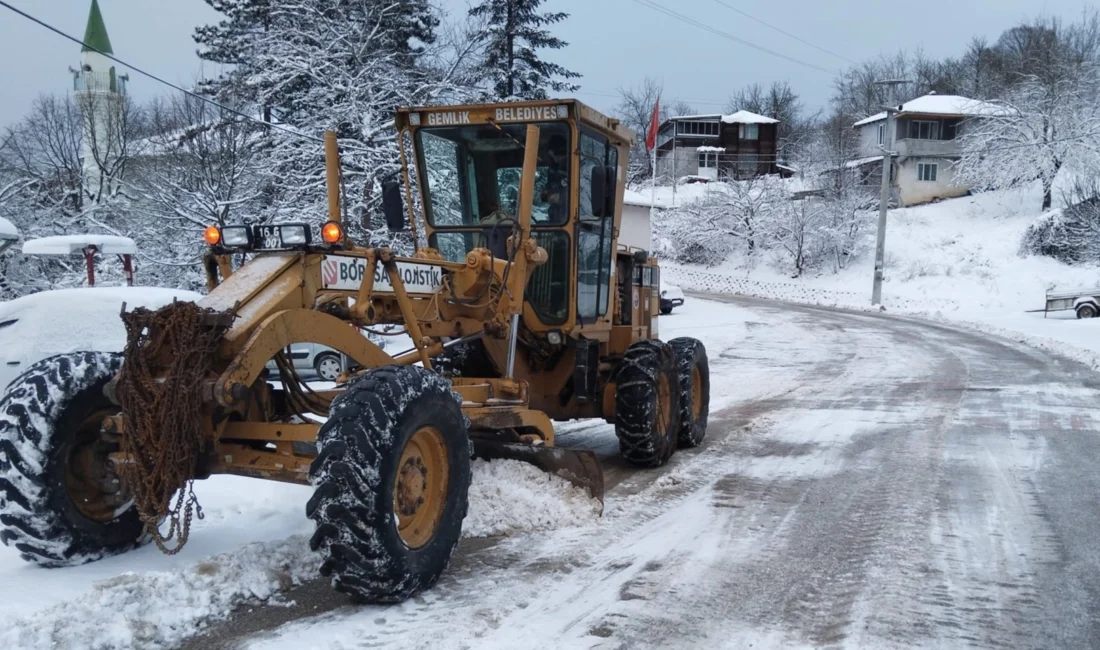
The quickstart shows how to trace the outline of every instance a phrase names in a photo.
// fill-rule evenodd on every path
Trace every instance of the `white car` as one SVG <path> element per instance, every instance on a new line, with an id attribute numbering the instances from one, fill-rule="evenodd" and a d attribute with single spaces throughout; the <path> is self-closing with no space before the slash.
<path id="1" fill-rule="evenodd" d="M 660 296 L 660 314 L 668 314 L 672 312 L 673 308 L 684 304 L 684 295 L 680 287 L 672 285 L 662 285 Z"/>
<path id="2" fill-rule="evenodd" d="M 159 308 L 177 299 L 183 301 L 198 301 L 200 294 L 183 290 L 147 287 L 94 287 L 45 291 L 0 303 L 0 388 L 4 389 L 30 366 L 45 358 L 60 354 L 82 351 L 120 352 L 125 348 L 126 334 L 120 314 L 124 302 L 129 310 L 135 307 Z"/>

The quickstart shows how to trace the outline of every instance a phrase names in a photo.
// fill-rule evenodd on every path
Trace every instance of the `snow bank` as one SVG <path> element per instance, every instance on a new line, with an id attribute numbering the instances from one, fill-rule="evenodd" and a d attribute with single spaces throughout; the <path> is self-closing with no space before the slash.
<path id="1" fill-rule="evenodd" d="M 280 592 L 318 575 L 320 556 L 309 551 L 307 537 L 297 536 L 278 543 L 254 543 L 232 552 L 215 556 L 185 569 L 144 574 L 127 573 L 95 584 L 90 592 L 76 599 L 25 617 L 7 619 L 0 635 L 0 647 L 105 650 L 148 649 L 172 647 L 202 628 L 206 622 L 227 618 L 234 607 L 242 603 L 268 601 Z"/>
<path id="2" fill-rule="evenodd" d="M 477 461 L 473 463 L 472 482 L 469 493 L 469 510 L 463 525 L 463 537 L 480 537 L 506 535 L 522 532 L 588 525 L 598 520 L 601 509 L 600 502 L 589 497 L 586 491 L 557 476 L 543 472 L 529 463 L 513 460 Z"/>
<path id="3" fill-rule="evenodd" d="M 243 604 L 277 601 L 278 593 L 319 576 L 320 555 L 308 550 L 308 536 L 296 535 L 281 541 L 255 542 L 176 568 L 158 571 L 130 572 L 92 583 L 89 591 L 40 611 L 7 617 L 0 629 L 0 648 L 33 648 L 115 650 L 170 648 L 201 630 L 211 622 L 228 618 L 234 608 Z M 520 461 L 474 461 L 469 510 L 462 532 L 465 537 L 509 535 L 523 532 L 589 525 L 599 520 L 600 503 L 566 481 Z M 267 493 L 257 502 L 239 500 L 244 483 L 233 482 L 220 488 L 221 499 L 205 500 L 211 511 L 195 530 L 185 553 L 217 540 L 205 539 L 209 534 L 234 535 L 248 534 L 247 528 L 267 529 L 266 520 L 287 530 L 279 503 L 290 503 L 298 513 L 305 498 L 299 486 L 289 486 L 295 493 L 277 497 Z M 129 562 L 136 566 L 175 561 L 146 547 L 124 557 L 146 556 Z M 21 588 L 35 590 L 32 578 Z M 72 569 L 50 571 L 51 577 Z M 211 526 L 245 530 L 213 530 Z M 94 565 L 74 568 L 78 572 Z"/>

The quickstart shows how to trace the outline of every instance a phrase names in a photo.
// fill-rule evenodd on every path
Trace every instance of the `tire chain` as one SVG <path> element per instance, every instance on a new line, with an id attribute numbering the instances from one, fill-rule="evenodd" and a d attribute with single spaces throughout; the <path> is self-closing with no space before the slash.
<path id="1" fill-rule="evenodd" d="M 206 325 L 206 316 L 214 312 L 190 302 L 175 302 L 155 311 L 139 308 L 121 314 L 128 335 L 122 368 L 117 381 L 117 394 L 125 422 L 125 433 L 121 438 L 121 451 L 130 460 L 118 468 L 131 492 L 145 529 L 162 552 L 171 555 L 179 552 L 187 542 L 193 517 L 203 518 L 203 511 L 193 490 L 194 475 L 202 444 L 203 389 L 217 347 L 226 328 Z M 159 525 L 162 520 L 168 520 L 170 530 L 162 535 Z M 167 546 L 175 538 L 176 546 Z"/>

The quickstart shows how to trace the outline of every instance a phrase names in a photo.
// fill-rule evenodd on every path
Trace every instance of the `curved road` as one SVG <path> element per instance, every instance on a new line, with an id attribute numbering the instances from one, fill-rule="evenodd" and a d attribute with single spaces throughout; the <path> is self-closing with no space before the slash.
<path id="1" fill-rule="evenodd" d="M 606 455 L 610 489 L 604 518 L 597 525 L 505 539 L 466 541 L 438 586 L 400 607 L 353 607 L 318 580 L 289 592 L 289 605 L 243 610 L 190 643 L 193 648 L 267 647 L 624 648 L 820 646 L 889 647 L 1100 647 L 1100 436 L 1096 430 L 1100 376 L 1081 365 L 1012 342 L 920 321 L 747 299 L 713 297 L 726 305 L 690 299 L 686 309 L 660 321 L 664 337 L 692 333 L 708 343 L 715 395 L 707 441 L 701 449 L 678 452 L 668 467 L 654 472 L 627 471 L 616 461 L 614 435 L 606 425 L 576 425 L 561 435 L 564 444 L 594 447 Z"/>

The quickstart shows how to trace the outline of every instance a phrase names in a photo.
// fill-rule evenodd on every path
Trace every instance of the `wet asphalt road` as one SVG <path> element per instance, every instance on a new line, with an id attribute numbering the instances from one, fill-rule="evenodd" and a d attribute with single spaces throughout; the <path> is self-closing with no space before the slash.
<path id="1" fill-rule="evenodd" d="M 705 447 L 679 453 L 660 471 L 640 473 L 620 466 L 609 426 L 568 429 L 562 444 L 597 448 L 604 457 L 609 484 L 607 515 L 598 525 L 568 534 L 463 542 L 444 579 L 426 595 L 397 607 L 354 607 L 319 579 L 288 592 L 289 606 L 243 608 L 184 647 L 212 650 L 254 643 L 256 647 L 598 647 L 617 648 L 831 646 L 867 647 L 1100 648 L 1100 409 L 1100 376 L 1085 366 L 1009 341 L 920 321 L 739 298 L 718 298 L 739 307 L 747 334 L 733 346 L 709 346 L 712 375 L 727 404 L 713 412 Z M 326 630 L 347 630 L 338 644 L 324 636 Z"/>

